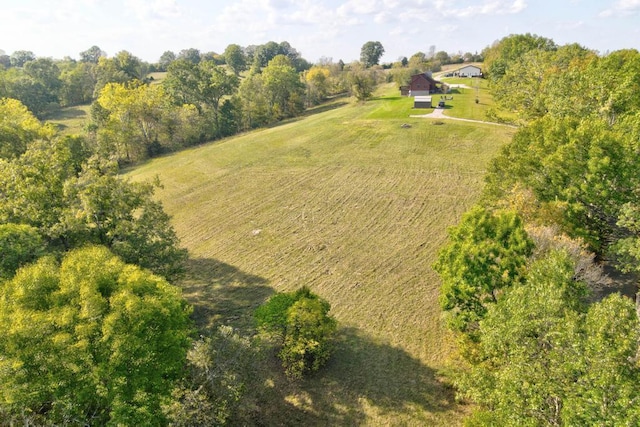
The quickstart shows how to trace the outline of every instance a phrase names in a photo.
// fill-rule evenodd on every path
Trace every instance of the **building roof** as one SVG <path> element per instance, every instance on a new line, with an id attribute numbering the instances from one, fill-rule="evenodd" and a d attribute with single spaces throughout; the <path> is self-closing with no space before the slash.
<path id="1" fill-rule="evenodd" d="M 411 78 L 412 82 L 417 79 L 421 77 L 435 84 L 436 83 L 441 83 L 437 81 L 428 73 L 426 71 L 425 73 L 415 74 L 417 75 L 412 75 Z"/>

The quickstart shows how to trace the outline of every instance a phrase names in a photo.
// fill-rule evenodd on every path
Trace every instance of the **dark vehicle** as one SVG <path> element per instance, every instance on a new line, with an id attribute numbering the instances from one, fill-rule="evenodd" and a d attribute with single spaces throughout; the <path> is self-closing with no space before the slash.
<path id="1" fill-rule="evenodd" d="M 444 100 L 440 100 L 438 103 L 438 108 L 444 108 L 445 106 L 445 102 Z"/>

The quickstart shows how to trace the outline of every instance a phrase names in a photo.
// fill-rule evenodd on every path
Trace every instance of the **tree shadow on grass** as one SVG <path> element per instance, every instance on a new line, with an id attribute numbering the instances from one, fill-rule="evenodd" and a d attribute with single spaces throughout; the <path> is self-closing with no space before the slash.
<path id="1" fill-rule="evenodd" d="M 263 303 L 275 291 L 267 285 L 268 281 L 264 278 L 244 272 L 229 264 L 213 259 L 198 258 L 187 260 L 187 274 L 181 282 L 181 286 L 185 297 L 193 307 L 193 318 L 201 332 L 223 322 L 243 331 L 250 329 L 252 324 L 252 314 L 256 307 Z"/>
<path id="2" fill-rule="evenodd" d="M 257 404 L 258 413 L 253 414 L 251 422 L 262 425 L 350 425 L 373 424 L 382 422 L 403 425 L 444 425 L 453 417 L 459 419 L 460 407 L 454 403 L 454 389 L 440 378 L 438 372 L 399 348 L 377 342 L 352 327 L 341 330 L 335 351 L 328 365 L 307 379 L 296 382 L 289 381 L 282 374 L 273 374 L 282 370 L 277 361 L 272 361 L 270 378 L 261 380 L 266 384 L 272 384 L 271 390 L 262 390 L 264 402 Z"/>

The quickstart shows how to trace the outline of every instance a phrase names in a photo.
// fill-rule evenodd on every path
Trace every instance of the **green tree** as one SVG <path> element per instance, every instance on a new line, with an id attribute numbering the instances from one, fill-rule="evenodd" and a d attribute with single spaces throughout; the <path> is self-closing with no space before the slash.
<path id="1" fill-rule="evenodd" d="M 247 62 L 246 57 L 242 49 L 239 45 L 235 44 L 229 44 L 225 50 L 223 55 L 226 63 L 233 71 L 237 76 L 240 72 L 245 70 Z"/>
<path id="2" fill-rule="evenodd" d="M 254 364 L 256 349 L 249 339 L 241 336 L 230 326 L 219 326 L 211 336 L 204 337 L 195 342 L 188 354 L 188 373 L 183 383 L 174 389 L 172 403 L 164 407 L 172 426 L 214 425 L 223 425 L 240 410 L 243 395 L 255 375 Z"/>
<path id="3" fill-rule="evenodd" d="M 30 51 L 20 50 L 13 52 L 10 56 L 11 67 L 23 67 L 27 62 L 37 59 L 34 53 Z"/>
<path id="4" fill-rule="evenodd" d="M 62 71 L 60 75 L 61 84 L 60 95 L 60 101 L 62 106 L 71 106 L 91 103 L 97 82 L 96 77 L 96 65 L 90 62 L 80 62 Z"/>
<path id="5" fill-rule="evenodd" d="M 254 70 L 259 70 L 267 66 L 270 61 L 278 55 L 284 54 L 283 50 L 279 44 L 273 41 L 270 41 L 262 45 L 257 46 L 254 52 L 253 57 L 253 66 Z"/>
<path id="6" fill-rule="evenodd" d="M 38 58 L 24 64 L 24 72 L 35 81 L 41 83 L 46 89 L 50 93 L 50 97 L 54 99 L 58 99 L 58 94 L 61 86 L 60 75 L 60 70 L 55 62 L 49 58 Z"/>
<path id="7" fill-rule="evenodd" d="M 385 51 L 384 47 L 382 46 L 381 42 L 377 41 L 368 41 L 361 47 L 360 61 L 366 69 L 374 65 L 378 65 L 381 58 Z"/>
<path id="8" fill-rule="evenodd" d="M 524 269 L 528 256 L 532 253 L 533 243 L 524 229 L 523 223 L 519 216 L 509 211 L 495 212 L 476 206 L 464 215 L 458 225 L 449 229 L 449 243 L 441 250 L 433 267 L 443 280 L 440 295 L 440 303 L 447 316 L 450 328 L 474 338 L 478 323 L 486 314 L 489 305 L 497 302 L 504 289 L 524 281 Z"/>
<path id="9" fill-rule="evenodd" d="M 330 304 L 313 293 L 305 286 L 296 291 L 288 293 L 279 293 L 274 295 L 264 304 L 257 309 L 254 315 L 259 328 L 277 338 L 280 345 L 279 355 L 286 373 L 291 378 L 302 378 L 306 373 L 317 371 L 330 357 L 332 349 L 332 339 L 337 327 L 337 321 L 328 314 L 330 310 Z"/>
<path id="10" fill-rule="evenodd" d="M 99 47 L 95 45 L 84 51 L 80 52 L 80 61 L 85 63 L 89 63 L 98 64 L 100 57 L 106 57 L 106 53 L 99 48 Z"/>
<path id="11" fill-rule="evenodd" d="M 638 319 L 633 302 L 629 299 L 618 294 L 613 294 L 590 308 L 584 320 L 584 349 L 580 357 L 573 360 L 574 371 L 580 374 L 563 406 L 563 418 L 566 425 L 632 425 L 640 423 L 640 391 L 637 386 L 640 379 L 640 370 L 637 363 L 638 342 L 640 338 Z"/>
<path id="12" fill-rule="evenodd" d="M 640 167 L 634 154 L 637 138 L 640 133 L 640 122 L 635 114 L 611 125 L 603 119 L 582 120 L 575 118 L 558 118 L 547 116 L 518 131 L 513 140 L 491 164 L 487 178 L 487 192 L 495 199 L 501 198 L 517 184 L 531 189 L 538 200 L 544 204 L 559 207 L 562 215 L 558 222 L 570 235 L 583 237 L 595 251 L 604 252 L 609 244 L 616 241 L 630 230 L 616 225 L 622 217 L 622 209 L 626 204 L 639 205 L 638 195 L 633 189 L 639 185 L 637 171 Z"/>
<path id="13" fill-rule="evenodd" d="M 177 56 L 177 60 L 183 60 L 189 62 L 193 64 L 197 64 L 201 62 L 201 55 L 199 50 L 194 48 L 187 48 L 189 49 L 184 49 L 179 52 Z"/>
<path id="14" fill-rule="evenodd" d="M 80 137 L 57 138 L 53 143 L 39 142 L 32 144 L 22 156 L 10 162 L 0 160 L 0 188 L 4 188 L 0 196 L 0 223 L 28 224 L 36 228 L 51 251 L 67 250 L 90 243 L 98 243 L 108 246 L 127 262 L 136 264 L 172 279 L 181 272 L 187 251 L 178 247 L 178 240 L 167 215 L 160 204 L 153 200 L 153 192 L 156 185 L 147 183 L 132 183 L 118 179 L 116 166 L 98 160 L 86 161 L 88 155 Z"/>
<path id="15" fill-rule="evenodd" d="M 290 60 L 285 55 L 278 55 L 272 59 L 262 71 L 262 76 L 265 92 L 267 96 L 273 119 L 278 120 L 287 117 L 292 117 L 302 112 L 304 105 L 304 85 L 301 80 L 300 75 L 292 65 Z"/>
<path id="16" fill-rule="evenodd" d="M 167 71 L 170 64 L 177 59 L 177 57 L 174 52 L 170 51 L 165 51 L 160 57 L 158 61 L 158 70 L 161 71 Z"/>
<path id="17" fill-rule="evenodd" d="M 103 145 L 107 155 L 115 155 L 120 160 L 127 162 L 134 162 L 151 156 L 162 149 L 161 134 L 164 121 L 169 112 L 170 106 L 170 100 L 161 85 L 144 85 L 137 81 L 130 84 L 109 83 L 103 88 L 97 101 L 106 113 L 106 119 L 103 125 L 98 129 L 98 139 Z"/>
<path id="18" fill-rule="evenodd" d="M 39 424 L 146 425 L 164 423 L 160 404 L 169 397 L 175 381 L 181 377 L 190 340 L 189 308 L 181 297 L 180 290 L 159 277 L 123 262 L 102 247 L 88 247 L 68 253 L 59 264 L 50 256 L 22 269 L 0 289 L 0 386 L 0 412 L 4 421 L 11 423 Z"/>
<path id="19" fill-rule="evenodd" d="M 271 122 L 271 112 L 269 106 L 269 102 L 264 84 L 263 76 L 260 74 L 252 74 L 245 78 L 239 86 L 238 95 L 240 101 L 242 112 L 242 127 L 246 130 L 251 129 Z"/>
<path id="20" fill-rule="evenodd" d="M 457 379 L 461 394 L 481 405 L 481 411 L 470 425 L 636 425 L 640 415 L 637 403 L 640 396 L 637 386 L 639 370 L 635 360 L 638 344 L 638 320 L 632 300 L 614 294 L 590 306 L 585 304 L 586 286 L 574 279 L 575 266 L 567 252 L 552 252 L 532 265 L 526 284 L 509 288 L 498 302 L 490 307 L 486 316 L 480 323 L 482 361 L 472 366 L 469 371 Z"/>
<path id="21" fill-rule="evenodd" d="M 107 246 L 126 262 L 135 264 L 168 278 L 173 279 L 182 273 L 187 255 L 186 250 L 179 248 L 179 242 L 170 222 L 170 218 L 163 210 L 161 204 L 153 199 L 154 189 L 158 184 L 126 182 L 111 172 L 102 170 L 100 165 L 85 167 L 78 177 L 71 177 L 65 181 L 64 196 L 64 206 L 61 212 L 58 226 L 65 240 L 70 247 L 78 247 L 89 242 Z"/>
<path id="22" fill-rule="evenodd" d="M 223 98 L 233 95 L 238 88 L 239 82 L 237 75 L 230 74 L 222 67 L 217 65 L 212 61 L 203 61 L 197 64 L 184 60 L 177 60 L 169 66 L 167 78 L 163 81 L 169 94 L 177 104 L 193 104 L 202 115 L 208 112 L 212 113 L 213 128 L 211 133 L 212 137 L 218 137 L 220 128 L 219 119 L 219 109 Z"/>
<path id="23" fill-rule="evenodd" d="M 556 252 L 534 264 L 526 284 L 510 287 L 497 303 L 490 306 L 485 318 L 480 324 L 482 362 L 472 366 L 469 373 L 463 375 L 458 385 L 462 395 L 471 399 L 490 411 L 491 422 L 482 425 L 520 426 L 525 425 L 562 425 L 562 405 L 575 379 L 572 364 L 580 355 L 580 348 L 575 345 L 579 339 L 580 312 L 574 309 L 582 306 L 580 300 L 574 299 L 575 295 L 583 295 L 586 290 L 583 284 L 573 281 L 574 266 L 566 253 Z"/>
<path id="24" fill-rule="evenodd" d="M 0 252 L 3 256 L 0 260 L 0 280 L 3 279 L 11 278 L 20 267 L 34 261 L 40 256 L 44 254 L 44 243 L 39 235 L 38 230 L 30 226 L 21 224 L 0 224 Z"/>
<path id="25" fill-rule="evenodd" d="M 329 69 L 325 67 L 315 66 L 304 73 L 307 86 L 306 99 L 308 104 L 313 105 L 317 104 L 324 100 L 328 94 L 330 89 L 329 85 L 330 81 L 329 79 L 331 74 Z"/>
<path id="26" fill-rule="evenodd" d="M 533 34 L 527 33 L 525 34 L 513 34 L 505 37 L 483 51 L 484 63 L 484 67 L 489 77 L 493 80 L 498 80 L 503 77 L 509 67 L 521 56 L 527 52 L 534 50 L 552 51 L 557 49 L 557 46 L 553 40 Z"/>
<path id="27" fill-rule="evenodd" d="M 109 83 L 125 83 L 131 81 L 132 77 L 127 74 L 124 70 L 120 69 L 118 64 L 113 58 L 100 57 L 95 68 L 95 74 L 96 84 L 94 88 L 93 98 L 97 98 L 99 95 L 101 90 Z"/>
<path id="28" fill-rule="evenodd" d="M 43 126 L 23 104 L 19 100 L 4 98 L 0 98 L 0 142 L 0 158 L 5 159 L 10 159 L 17 158 L 26 151 L 29 144 L 37 139 L 51 139 L 54 134 L 54 130 L 52 126 L 48 125 Z"/>
<path id="29" fill-rule="evenodd" d="M 358 64 L 355 64 L 350 67 L 348 74 L 348 78 L 350 85 L 351 93 L 355 96 L 357 100 L 363 102 L 367 100 L 371 97 L 376 86 L 376 76 L 374 71 L 365 69 Z"/>

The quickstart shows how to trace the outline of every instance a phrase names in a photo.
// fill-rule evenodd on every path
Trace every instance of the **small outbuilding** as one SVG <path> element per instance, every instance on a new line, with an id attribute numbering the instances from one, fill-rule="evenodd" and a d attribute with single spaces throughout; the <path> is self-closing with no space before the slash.
<path id="1" fill-rule="evenodd" d="M 427 96 L 421 95 L 423 96 L 415 96 L 414 99 L 414 107 L 412 108 L 432 108 L 432 98 L 431 96 Z"/>
<path id="2" fill-rule="evenodd" d="M 467 65 L 457 70 L 454 74 L 460 77 L 482 77 L 482 73 L 481 68 L 474 65 Z"/>

